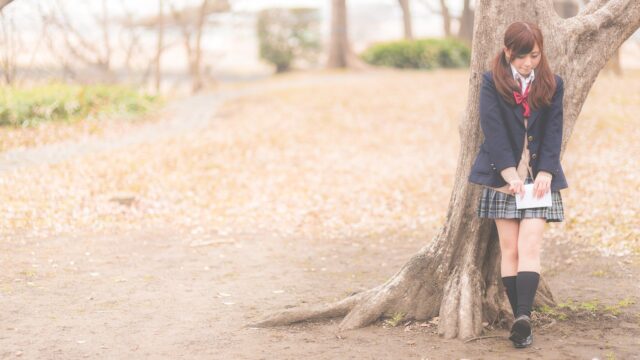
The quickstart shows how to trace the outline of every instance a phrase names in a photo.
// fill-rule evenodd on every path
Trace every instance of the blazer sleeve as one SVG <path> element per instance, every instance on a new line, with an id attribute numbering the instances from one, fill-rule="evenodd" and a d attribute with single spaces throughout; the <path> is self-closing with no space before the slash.
<path id="1" fill-rule="evenodd" d="M 540 147 L 540 155 L 539 159 L 538 170 L 547 171 L 553 175 L 557 174 L 560 168 L 560 155 L 563 133 L 563 100 L 564 88 L 563 79 L 558 76 L 556 91 L 552 99 L 551 106 L 548 115 L 547 122 L 545 126 L 544 135 Z"/>
<path id="2" fill-rule="evenodd" d="M 480 93 L 480 100 L 479 107 L 481 128 L 485 137 L 485 145 L 489 152 L 489 157 L 498 172 L 509 167 L 516 167 L 517 164 L 509 141 L 509 136 L 498 105 L 498 94 L 493 82 L 489 77 L 489 72 L 483 74 L 483 81 Z"/>

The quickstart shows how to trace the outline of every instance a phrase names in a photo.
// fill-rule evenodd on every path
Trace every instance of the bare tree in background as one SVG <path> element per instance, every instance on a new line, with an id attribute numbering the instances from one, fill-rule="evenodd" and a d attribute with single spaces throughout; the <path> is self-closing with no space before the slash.
<path id="1" fill-rule="evenodd" d="M 403 18 L 404 38 L 407 39 L 413 39 L 412 22 L 412 18 L 409 0 L 398 0 L 403 14 Z"/>
<path id="2" fill-rule="evenodd" d="M 137 81 L 135 79 L 137 72 L 137 68 L 134 64 L 135 60 L 148 64 L 149 60 L 143 58 L 143 51 L 141 39 L 142 35 L 141 30 L 135 23 L 135 13 L 127 7 L 127 1 L 121 0 L 121 6 L 123 13 L 122 18 L 118 22 L 120 26 L 118 28 L 118 48 L 123 54 L 123 65 L 126 72 L 126 77 L 129 82 L 135 82 L 142 84 L 146 83 L 149 75 L 149 67 L 145 66 L 146 70 Z"/>
<path id="3" fill-rule="evenodd" d="M 422 2 L 432 14 L 439 15 L 442 17 L 443 25 L 443 32 L 445 36 L 451 36 L 452 32 L 451 29 L 452 17 L 449 10 L 446 0 L 439 0 L 439 6 L 434 6 L 431 0 L 421 0 L 421 4 Z"/>
<path id="4" fill-rule="evenodd" d="M 192 92 L 197 92 L 202 88 L 201 63 L 202 58 L 201 41 L 207 7 L 210 0 L 203 0 L 194 19 L 188 19 L 184 12 L 180 12 L 171 4 L 171 12 L 174 19 L 180 26 L 182 32 L 184 45 L 188 60 L 188 67 L 192 82 Z M 191 26 L 193 20 L 195 20 L 195 27 Z"/>
<path id="5" fill-rule="evenodd" d="M 164 49 L 164 0 L 158 0 L 158 13 L 157 40 L 155 60 L 155 89 L 156 93 L 159 93 L 161 88 L 162 79 L 161 60 Z"/>
<path id="6" fill-rule="evenodd" d="M 439 5 L 437 6 L 433 5 L 432 0 L 421 0 L 421 4 L 422 2 L 432 14 L 440 15 L 443 20 L 443 33 L 447 36 L 453 36 L 453 32 L 451 28 L 454 21 L 459 21 L 459 27 L 456 37 L 470 45 L 471 45 L 472 41 L 473 30 L 474 12 L 471 8 L 471 0 L 463 0 L 463 9 L 460 16 L 456 16 L 452 15 L 449 9 L 448 1 L 444 0 L 439 0 Z"/>
<path id="7" fill-rule="evenodd" d="M 203 85 L 202 66 L 202 52 L 201 41 L 205 25 L 205 21 L 208 16 L 214 13 L 228 12 L 231 6 L 227 0 L 203 0 L 200 6 L 196 8 L 187 8 L 182 10 L 178 10 L 171 4 L 170 6 L 173 19 L 176 24 L 180 27 L 183 37 L 183 42 L 187 55 L 189 66 L 189 70 L 192 80 L 192 92 L 200 91 Z"/>
<path id="8" fill-rule="evenodd" d="M 43 32 L 50 50 L 64 65 L 66 69 L 70 69 L 74 64 L 78 62 L 98 71 L 102 81 L 111 82 L 116 80 L 111 67 L 113 51 L 111 40 L 110 18 L 107 5 L 107 0 L 102 0 L 100 14 L 92 14 L 94 22 L 100 27 L 101 39 L 97 41 L 81 30 L 70 20 L 69 11 L 63 4 L 63 0 L 57 0 L 54 4 L 54 8 L 48 12 L 39 6 L 45 28 L 51 30 Z M 63 48 L 58 48 L 61 40 Z"/>
<path id="9" fill-rule="evenodd" d="M 345 68 L 347 67 L 361 69 L 369 66 L 357 56 L 353 51 L 349 42 L 348 29 L 348 22 L 346 0 L 332 0 L 331 33 L 330 37 L 328 61 L 326 65 L 330 68 Z"/>
<path id="10" fill-rule="evenodd" d="M 614 53 L 640 26 L 640 7 L 636 0 L 593 0 L 575 17 L 563 19 L 555 12 L 552 1 L 513 0 L 509 1 L 479 0 L 477 4 L 467 106 L 459 123 L 461 143 L 455 180 L 445 222 L 434 238 L 384 283 L 330 304 L 287 309 L 266 317 L 252 326 L 274 326 L 309 320 L 343 317 L 339 330 L 353 329 L 369 325 L 381 317 L 402 313 L 404 320 L 425 320 L 439 315 L 438 332 L 446 338 L 469 338 L 481 335 L 485 321 L 491 324 L 502 324 L 508 315 L 512 319 L 510 306 L 500 280 L 500 251 L 498 237 L 494 221 L 476 217 L 475 208 L 483 187 L 467 182 L 469 173 L 483 139 L 478 112 L 480 90 L 484 73 L 493 57 L 501 50 L 504 31 L 511 22 L 525 20 L 539 24 L 545 36 L 545 50 L 553 68 L 564 80 L 563 138 L 560 158 L 564 152 L 583 104 L 597 76 Z M 534 306 L 554 305 L 553 295 L 543 275 L 535 299 Z"/>
<path id="11" fill-rule="evenodd" d="M 458 38 L 466 43 L 471 46 L 473 39 L 474 15 L 474 11 L 471 7 L 471 0 L 463 0 L 463 8 L 461 16 L 459 17 L 459 21 L 460 25 L 458 33 Z"/>
<path id="12" fill-rule="evenodd" d="M 2 77 L 6 85 L 10 85 L 14 83 L 17 71 L 17 56 L 21 42 L 19 33 L 16 29 L 15 22 L 11 19 L 7 17 L 0 7 L 0 69 L 2 72 Z"/>

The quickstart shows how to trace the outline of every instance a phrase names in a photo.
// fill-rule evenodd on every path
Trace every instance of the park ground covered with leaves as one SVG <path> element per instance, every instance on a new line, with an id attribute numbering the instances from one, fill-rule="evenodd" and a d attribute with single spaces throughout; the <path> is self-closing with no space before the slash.
<path id="1" fill-rule="evenodd" d="M 179 281 L 210 290 L 186 294 L 170 308 L 179 312 L 192 305 L 227 348 L 246 343 L 249 333 L 224 327 L 283 307 L 290 303 L 338 299 L 354 289 L 372 286 L 386 279 L 420 247 L 428 242 L 445 219 L 460 143 L 458 124 L 465 114 L 468 73 L 465 69 L 429 71 L 376 71 L 354 73 L 292 74 L 251 84 L 221 87 L 220 92 L 255 89 L 222 104 L 205 129 L 98 153 L 80 154 L 64 161 L 31 165 L 0 173 L 2 267 L 9 270 L 0 274 L 0 303 L 15 311 L 16 330 L 37 327 L 38 321 L 19 321 L 19 302 L 37 299 L 36 293 L 50 291 L 59 280 L 73 292 L 76 277 L 104 283 L 99 288 L 109 293 L 123 281 L 132 295 L 142 283 L 161 286 L 183 272 L 160 274 L 167 264 L 191 272 Z M 582 274 L 584 282 L 595 284 L 601 296 L 607 281 L 638 272 L 640 249 L 640 203 L 634 195 L 640 186 L 640 168 L 636 157 L 640 152 L 640 71 L 620 78 L 602 74 L 593 87 L 578 119 L 562 161 L 569 188 L 562 190 L 566 221 L 547 225 L 545 235 L 547 270 L 558 279 L 560 307 L 536 311 L 541 326 L 578 318 L 580 311 L 625 318 L 637 335 L 640 319 L 636 287 L 624 288 L 606 298 L 593 300 L 586 291 L 571 299 L 572 280 L 563 277 L 564 268 L 574 265 L 581 253 L 612 259 Z M 132 328 L 135 335 L 144 336 L 140 308 L 162 305 L 160 297 L 133 303 L 126 298 L 105 299 L 100 311 L 116 311 L 129 302 L 120 326 Z M 206 349 L 207 339 L 184 328 L 172 341 L 159 346 L 169 354 L 187 343 L 194 349 Z M 275 349 L 275 338 L 295 344 L 301 337 L 275 331 L 255 343 Z M 86 125 L 80 122 L 66 125 L 64 140 L 86 137 Z M 623 344 L 598 350 L 595 341 L 585 354 L 629 354 Z M 431 347 L 415 340 L 400 341 L 408 354 Z M 370 344 L 382 336 L 377 330 L 363 330 L 359 344 Z M 66 295 L 58 292 L 44 308 L 67 302 Z M 441 355 L 455 354 L 456 343 L 443 342 Z M 123 124 L 121 133 L 136 131 L 136 124 Z M 85 344 L 71 341 L 70 346 L 83 354 Z M 247 356 L 240 347 L 226 354 Z M 141 347 L 154 355 L 153 341 Z M 303 331 L 323 337 L 325 329 Z M 48 309 L 62 324 L 60 310 Z M 120 258 L 137 258 L 116 266 Z M 45 331 L 42 343 L 55 336 Z M 261 289 L 263 283 L 272 283 L 275 288 Z M 56 142 L 55 132 L 44 143 Z M 198 106 L 213 106 L 205 99 Z M 553 325 L 547 339 L 554 340 Z M 282 354 L 293 355 L 294 346 Z M 400 315 L 394 325 L 404 324 Z M 107 327 L 99 333 L 111 334 Z"/>

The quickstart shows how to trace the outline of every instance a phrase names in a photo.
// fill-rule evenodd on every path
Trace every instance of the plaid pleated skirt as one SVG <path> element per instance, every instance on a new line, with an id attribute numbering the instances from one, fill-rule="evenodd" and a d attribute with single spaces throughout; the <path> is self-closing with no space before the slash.
<path id="1" fill-rule="evenodd" d="M 559 190 L 551 191 L 552 207 L 544 207 L 521 209 L 517 209 L 515 195 L 506 194 L 488 187 L 484 187 L 477 209 L 477 216 L 485 218 L 502 218 L 511 219 L 534 218 L 544 218 L 547 222 L 560 222 L 564 220 L 564 214 L 562 200 Z M 533 180 L 529 174 L 525 181 L 525 184 L 533 183 Z"/>

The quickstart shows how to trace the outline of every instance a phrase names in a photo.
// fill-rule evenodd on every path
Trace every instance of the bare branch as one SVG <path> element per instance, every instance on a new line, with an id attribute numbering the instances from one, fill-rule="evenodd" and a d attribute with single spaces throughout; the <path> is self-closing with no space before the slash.
<path id="1" fill-rule="evenodd" d="M 570 26 L 573 33 L 581 34 L 587 32 L 592 32 L 606 28 L 614 28 L 620 30 L 627 28 L 637 29 L 640 24 L 640 7 L 635 0 L 612 0 L 608 1 L 604 0 L 594 0 L 588 4 L 588 8 L 592 10 L 589 6 L 593 4 L 601 4 L 607 2 L 599 8 L 594 12 L 583 15 L 584 11 L 575 17 L 568 19 L 569 23 L 566 25 Z"/>
<path id="2" fill-rule="evenodd" d="M 1 10 L 6 6 L 13 2 L 15 0 L 0 0 L 0 10 Z"/>
<path id="3" fill-rule="evenodd" d="M 431 1 L 427 0 L 418 0 L 432 13 L 438 15 L 442 15 L 442 11 L 432 4 Z"/>
<path id="4" fill-rule="evenodd" d="M 38 11 L 43 23 L 42 30 L 42 35 L 41 37 L 47 46 L 51 54 L 57 59 L 61 66 L 63 80 L 68 75 L 72 78 L 76 77 L 76 73 L 72 69 L 69 63 L 67 54 L 61 54 L 55 45 L 53 38 L 52 31 L 50 31 L 50 27 L 56 25 L 52 23 L 52 16 L 49 16 L 43 8 L 41 3 L 37 3 Z"/>
<path id="5" fill-rule="evenodd" d="M 583 2 L 585 6 L 582 10 L 577 16 L 585 15 L 589 15 L 593 13 L 599 9 L 610 0 L 583 0 Z"/>

